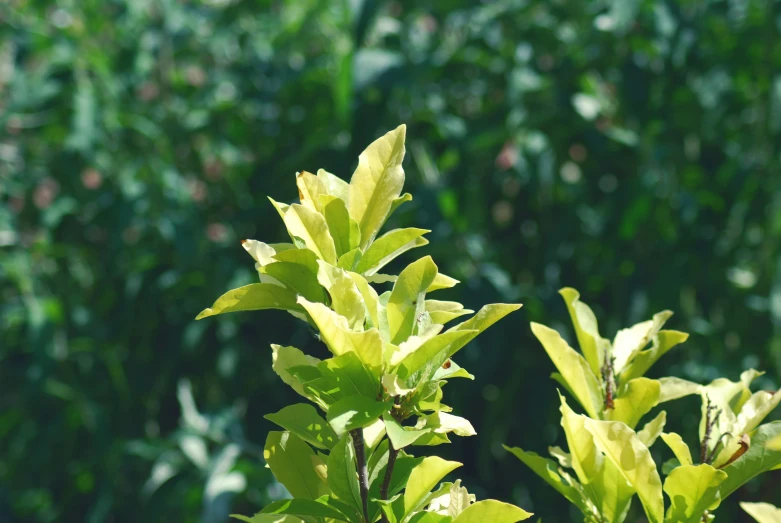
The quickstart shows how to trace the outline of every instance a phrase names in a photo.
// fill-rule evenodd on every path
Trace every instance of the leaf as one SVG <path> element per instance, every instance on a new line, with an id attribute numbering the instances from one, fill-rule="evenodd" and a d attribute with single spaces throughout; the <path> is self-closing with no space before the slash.
<path id="1" fill-rule="evenodd" d="M 667 478 L 664 484 L 664 491 L 669 496 L 671 503 L 666 515 L 665 521 L 680 523 L 699 523 L 705 511 L 717 508 L 721 500 L 719 486 L 727 478 L 727 474 L 706 464 L 700 465 L 685 465 L 675 468 Z"/>
<path id="2" fill-rule="evenodd" d="M 326 186 L 320 178 L 309 172 L 304 171 L 296 174 L 296 183 L 299 195 L 300 203 L 314 211 L 322 213 L 322 209 L 320 205 L 320 196 L 328 193 Z"/>
<path id="3" fill-rule="evenodd" d="M 683 332 L 668 330 L 662 330 L 653 339 L 651 348 L 638 353 L 632 360 L 619 374 L 619 381 L 623 383 L 635 378 L 643 376 L 652 365 L 662 356 L 674 347 L 688 339 L 688 334 Z"/>
<path id="4" fill-rule="evenodd" d="M 310 302 L 299 296 L 299 302 L 312 318 L 319 330 L 322 339 L 334 355 L 339 356 L 349 352 L 355 352 L 359 359 L 371 369 L 378 369 L 382 364 L 382 343 L 378 329 L 374 328 L 366 331 L 354 331 L 350 329 L 347 318 L 338 314 L 323 304 Z"/>
<path id="5" fill-rule="evenodd" d="M 614 358 L 614 365 L 615 373 L 619 374 L 624 368 L 642 349 L 646 347 L 651 340 L 659 331 L 664 324 L 673 314 L 671 311 L 664 311 L 654 315 L 653 319 L 645 322 L 639 323 L 629 328 L 618 331 L 614 340 L 611 353 Z"/>
<path id="6" fill-rule="evenodd" d="M 660 391 L 660 385 L 658 381 L 646 378 L 635 378 L 622 386 L 619 390 L 619 394 L 614 400 L 614 408 L 605 412 L 606 418 L 613 421 L 621 421 L 625 423 L 632 429 L 634 429 L 642 417 L 652 409 L 658 402 Z"/>
<path id="7" fill-rule="evenodd" d="M 336 435 L 329 425 L 317 412 L 315 408 L 307 404 L 294 404 L 286 407 L 274 414 L 267 414 L 265 418 L 291 432 L 315 447 L 323 449 L 331 449 L 338 439 Z"/>
<path id="8" fill-rule="evenodd" d="M 392 202 L 391 207 L 388 218 L 403 204 L 413 200 L 413 196 L 409 193 L 404 193 L 399 197 L 394 199 L 393 204 Z"/>
<path id="9" fill-rule="evenodd" d="M 311 301 L 320 302 L 324 301 L 324 292 L 317 279 L 318 268 L 317 259 L 313 252 L 307 249 L 290 249 L 274 254 L 275 261 L 264 266 L 259 269 L 260 273 L 270 276 L 287 287 Z"/>
<path id="10" fill-rule="evenodd" d="M 350 434 L 344 434 L 333 448 L 328 458 L 328 484 L 334 496 L 362 513 L 362 504 L 354 450 Z"/>
<path id="11" fill-rule="evenodd" d="M 474 313 L 474 311 L 464 308 L 463 305 L 457 302 L 432 300 L 426 300 L 425 305 L 425 309 L 430 315 L 432 322 L 436 324 L 445 324 L 458 317 Z"/>
<path id="12" fill-rule="evenodd" d="M 293 238 L 300 238 L 305 243 L 306 247 L 315 253 L 321 259 L 333 265 L 337 264 L 337 259 L 335 245 L 324 216 L 316 211 L 299 204 L 292 204 L 285 212 L 283 218 L 289 234 Z"/>
<path id="13" fill-rule="evenodd" d="M 653 420 L 645 424 L 642 430 L 637 433 L 638 436 L 643 443 L 645 445 L 650 448 L 662 432 L 666 423 L 666 411 L 661 411 Z"/>
<path id="14" fill-rule="evenodd" d="M 703 386 L 696 383 L 674 377 L 663 377 L 658 380 L 661 386 L 658 404 L 659 403 L 670 401 L 694 394 L 698 394 Z"/>
<path id="15" fill-rule="evenodd" d="M 296 303 L 296 295 L 286 288 L 270 283 L 256 283 L 234 289 L 224 294 L 209 308 L 202 311 L 195 319 L 199 320 L 211 316 L 232 312 L 271 309 L 278 309 L 300 311 L 301 307 Z"/>
<path id="16" fill-rule="evenodd" d="M 427 430 L 415 430 L 410 428 L 409 430 L 398 423 L 394 418 L 387 414 L 383 414 L 383 419 L 386 428 L 386 432 L 395 449 L 401 449 L 412 444 L 422 436 L 431 431 Z"/>
<path id="17" fill-rule="evenodd" d="M 293 497 L 298 498 L 315 499 L 330 492 L 326 482 L 326 466 L 308 445 L 298 437 L 288 432 L 271 431 L 268 435 L 264 449 L 264 457 L 275 478 L 286 487 Z"/>
<path id="18" fill-rule="evenodd" d="M 409 523 L 452 523 L 452 517 L 432 512 L 421 512 L 416 514 L 410 518 Z"/>
<path id="19" fill-rule="evenodd" d="M 334 242 L 337 258 L 358 248 L 360 240 L 360 229 L 358 223 L 350 217 L 345 202 L 340 199 L 335 199 L 324 205 L 322 211 L 330 233 Z"/>
<path id="20" fill-rule="evenodd" d="M 468 420 L 464 418 L 446 413 L 447 412 L 438 411 L 425 417 L 426 424 L 425 427 L 429 428 L 435 432 L 443 434 L 452 432 L 459 436 L 463 437 L 476 435 L 477 434 L 474 428 Z"/>
<path id="21" fill-rule="evenodd" d="M 328 172 L 323 169 L 319 169 L 317 173 L 317 177 L 323 184 L 327 193 L 341 199 L 346 205 L 349 201 L 350 184 L 338 177 Z"/>
<path id="22" fill-rule="evenodd" d="M 425 459 L 412 470 L 409 477 L 404 495 L 404 514 L 409 515 L 422 504 L 428 494 L 441 479 L 449 473 L 462 465 L 461 463 L 451 461 L 447 461 L 435 456 L 426 457 Z"/>
<path id="23" fill-rule="evenodd" d="M 304 366 L 316 367 L 320 360 L 311 356 L 305 354 L 295 347 L 287 346 L 271 345 L 272 351 L 272 369 L 279 375 L 283 382 L 290 386 L 299 394 L 307 398 L 311 397 L 306 393 L 302 384 L 290 371 L 290 368 Z"/>
<path id="24" fill-rule="evenodd" d="M 462 330 L 460 331 L 450 331 L 436 336 L 426 341 L 416 350 L 403 359 L 399 366 L 398 372 L 401 379 L 407 380 L 414 374 L 431 366 L 441 367 L 440 359 L 443 363 L 449 356 L 445 357 L 442 355 L 450 353 L 453 347 L 467 339 L 471 339 L 477 332 L 476 330 Z"/>
<path id="25" fill-rule="evenodd" d="M 592 310 L 584 303 L 579 300 L 580 294 L 572 288 L 564 288 L 559 291 L 566 304 L 574 327 L 580 348 L 594 375 L 599 376 L 604 361 L 605 355 L 609 347 L 609 341 L 599 336 L 597 320 Z"/>
<path id="26" fill-rule="evenodd" d="M 336 267 L 330 266 L 324 262 L 320 263 L 328 268 L 328 281 L 322 281 L 326 279 L 323 274 L 327 270 L 321 268 L 321 281 L 327 287 L 331 300 L 331 307 L 335 313 L 347 319 L 347 328 L 352 331 L 363 330 L 366 318 L 369 311 L 362 294 L 359 290 L 355 280 L 345 271 Z"/>
<path id="27" fill-rule="evenodd" d="M 397 458 L 394 466 L 392 476 L 389 485 L 388 495 L 392 497 L 403 489 L 407 483 L 412 470 L 420 464 L 424 458 L 408 456 L 400 454 Z M 379 498 L 381 484 L 383 483 L 387 469 L 387 459 L 377 472 L 377 479 L 372 485 L 370 489 L 370 498 Z"/>
<path id="28" fill-rule="evenodd" d="M 346 432 L 359 428 L 366 427 L 378 419 L 387 408 L 385 404 L 363 396 L 357 396 L 344 397 L 331 406 L 327 413 L 327 418 L 337 435 L 340 436 Z"/>
<path id="29" fill-rule="evenodd" d="M 599 418 L 603 404 L 600 385 L 585 358 L 578 353 L 566 343 L 557 331 L 543 325 L 532 322 L 531 329 L 546 351 L 550 358 L 565 380 L 577 400 L 590 416 L 594 418 Z"/>
<path id="30" fill-rule="evenodd" d="M 426 292 L 428 293 L 443 289 L 451 288 L 460 283 L 460 281 L 439 272 L 429 287 Z"/>
<path id="31" fill-rule="evenodd" d="M 757 503 L 741 502 L 740 505 L 743 509 L 759 523 L 777 523 L 781 522 L 781 509 L 778 508 L 768 503 Z"/>
<path id="32" fill-rule="evenodd" d="M 672 451 L 678 460 L 683 465 L 693 465 L 693 461 L 690 450 L 679 434 L 675 433 L 662 433 L 661 436 L 663 440 Z"/>
<path id="33" fill-rule="evenodd" d="M 348 272 L 348 274 L 353 280 L 362 297 L 370 322 L 371 327 L 379 328 L 379 296 L 375 290 L 367 281 L 364 277 L 354 272 Z"/>
<path id="34" fill-rule="evenodd" d="M 305 517 L 316 517 L 320 518 L 325 517 L 340 521 L 350 521 L 343 513 L 328 505 L 314 500 L 300 499 L 286 499 L 273 502 L 264 508 L 260 514 L 278 514 L 291 515 Z"/>
<path id="35" fill-rule="evenodd" d="M 405 178 L 402 166 L 405 150 L 406 125 L 401 125 L 394 130 L 387 133 L 368 146 L 359 156 L 358 165 L 351 178 L 348 207 L 351 215 L 359 224 L 362 236 L 360 247 L 365 248 L 373 241 L 377 233 L 389 215 L 395 200 L 400 196 Z"/>
<path id="36" fill-rule="evenodd" d="M 731 493 L 754 477 L 764 472 L 771 470 L 781 465 L 781 450 L 767 444 L 781 435 L 781 421 L 775 421 L 761 426 L 751 434 L 751 446 L 744 455 L 723 469 L 728 475 L 721 488 L 722 498 L 726 498 Z"/>
<path id="37" fill-rule="evenodd" d="M 426 256 L 406 267 L 399 275 L 388 300 L 387 307 L 387 315 L 391 342 L 397 344 L 407 339 L 413 332 L 418 315 L 425 310 L 425 296 L 426 290 L 433 281 L 437 273 L 437 268 L 430 256 Z"/>
<path id="38" fill-rule="evenodd" d="M 303 523 L 303 520 L 297 517 L 288 515 L 261 514 L 257 514 L 251 517 L 235 514 L 231 514 L 229 517 L 250 523 Z"/>
<path id="39" fill-rule="evenodd" d="M 375 274 L 391 261 L 400 255 L 414 248 L 420 247 L 429 244 L 428 240 L 421 237 L 430 230 L 413 228 L 393 230 L 376 239 L 366 250 L 357 265 L 356 272 L 370 276 Z"/>
<path id="40" fill-rule="evenodd" d="M 571 485 L 564 481 L 557 471 L 557 467 L 554 461 L 540 456 L 535 453 L 525 451 L 517 447 L 512 447 L 502 446 L 514 455 L 547 483 L 584 513 L 589 513 L 588 502 L 580 488 Z"/>
<path id="41" fill-rule="evenodd" d="M 483 523 L 487 522 L 498 523 L 515 523 L 519 521 L 527 519 L 533 515 L 513 505 L 494 500 L 484 500 L 473 504 L 468 507 L 458 516 L 453 521 L 453 523 Z"/>
<path id="42" fill-rule="evenodd" d="M 649 450 L 631 429 L 621 422 L 601 421 L 584 418 L 584 427 L 593 435 L 595 444 L 618 469 L 629 483 L 633 486 L 642 502 L 646 515 L 651 523 L 660 523 L 663 519 L 664 511 L 661 480 Z"/>
<path id="43" fill-rule="evenodd" d="M 354 352 L 349 352 L 343 355 L 325 360 L 317 366 L 323 377 L 323 385 L 332 396 L 339 398 L 355 395 L 360 395 L 370 398 L 376 398 L 380 390 L 380 385 L 378 380 L 366 367 Z"/>

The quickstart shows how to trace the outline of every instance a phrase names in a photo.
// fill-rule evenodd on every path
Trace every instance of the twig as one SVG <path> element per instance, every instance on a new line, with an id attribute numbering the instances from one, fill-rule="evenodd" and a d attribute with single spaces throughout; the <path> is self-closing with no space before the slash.
<path id="1" fill-rule="evenodd" d="M 369 489 L 366 457 L 365 452 L 365 447 L 362 429 L 355 429 L 350 431 L 353 441 L 356 453 L 357 467 L 359 479 L 359 486 L 365 523 L 369 523 L 368 508 L 368 495 Z"/>

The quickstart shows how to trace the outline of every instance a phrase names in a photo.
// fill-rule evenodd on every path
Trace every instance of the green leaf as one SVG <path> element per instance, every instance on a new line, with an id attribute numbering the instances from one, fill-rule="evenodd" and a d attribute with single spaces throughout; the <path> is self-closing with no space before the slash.
<path id="1" fill-rule="evenodd" d="M 754 477 L 764 472 L 775 469 L 781 465 L 781 449 L 773 448 L 775 446 L 767 444 L 781 435 L 781 421 L 775 421 L 761 426 L 751 434 L 751 443 L 747 452 L 723 469 L 728 475 L 721 488 L 722 498 L 726 498 L 731 493 Z"/>
<path id="2" fill-rule="evenodd" d="M 393 470 L 391 480 L 389 484 L 388 494 L 391 498 L 403 490 L 408 481 L 412 470 L 420 464 L 424 458 L 407 456 L 402 453 L 397 457 Z M 376 481 L 372 483 L 369 494 L 371 499 L 375 499 L 379 498 L 381 485 L 384 481 L 387 469 L 387 458 L 376 471 Z"/>
<path id="3" fill-rule="evenodd" d="M 425 310 L 429 313 L 433 323 L 443 325 L 458 317 L 474 313 L 474 311 L 464 308 L 463 305 L 457 302 L 432 300 L 426 300 L 425 305 Z"/>
<path id="4" fill-rule="evenodd" d="M 340 256 L 338 262 L 337 267 L 350 271 L 354 271 L 363 255 L 363 252 L 358 248 L 349 251 Z"/>
<path id="5" fill-rule="evenodd" d="M 667 478 L 664 484 L 664 491 L 669 496 L 671 503 L 664 520 L 673 523 L 699 523 L 705 511 L 717 508 L 721 500 L 719 487 L 727 477 L 726 473 L 706 464 L 700 465 L 685 465 L 675 468 Z"/>
<path id="6" fill-rule="evenodd" d="M 450 523 L 453 521 L 451 517 L 432 512 L 421 512 L 416 514 L 410 518 L 409 523 Z"/>
<path id="7" fill-rule="evenodd" d="M 234 289 L 224 294 L 209 308 L 202 311 L 195 319 L 199 320 L 211 316 L 232 312 L 272 309 L 279 309 L 295 311 L 300 311 L 301 307 L 296 303 L 296 295 L 286 288 L 270 283 L 256 283 Z"/>
<path id="8" fill-rule="evenodd" d="M 406 229 L 396 229 L 388 232 L 374 241 L 363 254 L 356 268 L 356 272 L 370 276 L 375 274 L 387 264 L 400 255 L 414 248 L 424 246 L 430 242 L 421 236 L 431 231 L 423 229 L 408 228 Z"/>
<path id="9" fill-rule="evenodd" d="M 310 447 L 302 440 L 293 434 L 286 432 L 271 431 L 268 435 L 264 449 L 264 457 L 275 478 L 286 487 L 293 497 L 313 500 L 321 496 L 330 493 L 326 481 L 326 466 Z"/>
<path id="10" fill-rule="evenodd" d="M 431 429 L 433 432 L 442 434 L 451 433 L 451 432 L 463 437 L 472 436 L 477 434 L 474 428 L 468 420 L 459 416 L 452 415 L 446 412 L 441 411 L 437 411 L 429 415 L 425 416 L 425 427 Z"/>
<path id="11" fill-rule="evenodd" d="M 413 332 L 417 318 L 425 309 L 425 296 L 426 290 L 433 281 L 437 273 L 437 267 L 429 255 L 407 266 L 400 274 L 391 293 L 387 305 L 387 315 L 391 342 L 397 344 L 407 339 Z"/>
<path id="12" fill-rule="evenodd" d="M 597 378 L 591 370 L 586 359 L 568 345 L 558 332 L 546 326 L 532 322 L 531 329 L 546 351 L 554 364 L 568 384 L 569 388 L 574 394 L 576 399 L 591 417 L 599 418 L 603 403 L 600 386 Z"/>
<path id="13" fill-rule="evenodd" d="M 279 375 L 283 382 L 290 386 L 299 394 L 307 398 L 311 398 L 305 391 L 303 385 L 290 371 L 291 368 L 307 366 L 315 368 L 321 360 L 305 354 L 295 347 L 287 346 L 271 345 L 272 351 L 272 369 Z"/>
<path id="14" fill-rule="evenodd" d="M 574 486 L 564 481 L 557 471 L 557 467 L 554 461 L 540 456 L 535 453 L 525 451 L 517 447 L 510 447 L 504 446 L 505 450 L 509 451 L 569 501 L 580 509 L 584 513 L 589 513 L 588 502 L 583 493 L 579 485 Z"/>
<path id="15" fill-rule="evenodd" d="M 653 420 L 645 424 L 642 430 L 637 433 L 638 436 L 643 443 L 645 445 L 650 448 L 662 432 L 666 423 L 666 411 L 661 411 Z"/>
<path id="16" fill-rule="evenodd" d="M 404 514 L 409 515 L 415 510 L 419 508 L 429 493 L 443 477 L 463 464 L 444 460 L 436 456 L 426 457 L 426 458 L 411 471 L 404 495 Z"/>
<path id="17" fill-rule="evenodd" d="M 693 465 L 693 461 L 690 450 L 679 434 L 675 433 L 662 433 L 661 436 L 663 440 L 672 451 L 678 460 L 683 465 Z"/>
<path id="18" fill-rule="evenodd" d="M 365 248 L 371 243 L 389 215 L 395 200 L 400 196 L 405 178 L 402 163 L 405 152 L 404 144 L 407 126 L 401 125 L 372 143 L 359 156 L 358 165 L 351 178 L 349 194 L 349 214 L 359 223 L 362 236 L 360 247 Z"/>
<path id="19" fill-rule="evenodd" d="M 429 293 L 438 290 L 444 289 L 451 288 L 460 283 L 460 281 L 439 272 L 429 287 L 426 292 Z"/>
<path id="20" fill-rule="evenodd" d="M 380 390 L 380 385 L 378 380 L 366 367 L 354 352 L 349 352 L 343 355 L 325 360 L 317 366 L 323 377 L 323 385 L 330 395 L 339 398 L 355 395 L 360 395 L 370 398 L 376 398 Z"/>
<path id="21" fill-rule="evenodd" d="M 362 505 L 354 451 L 350 434 L 344 434 L 333 448 L 328 458 L 328 484 L 334 496 L 362 513 Z"/>
<path id="22" fill-rule="evenodd" d="M 358 248 L 361 233 L 358 223 L 350 217 L 345 202 L 340 199 L 333 199 L 323 207 L 323 214 L 327 224 L 330 234 L 333 239 L 337 256 L 340 257 L 345 254 Z"/>
<path id="23" fill-rule="evenodd" d="M 606 418 L 613 421 L 621 421 L 625 423 L 632 429 L 634 429 L 642 417 L 652 409 L 658 402 L 660 391 L 660 385 L 658 381 L 646 378 L 635 378 L 622 386 L 619 390 L 619 393 L 614 400 L 614 408 L 605 412 Z"/>
<path id="24" fill-rule="evenodd" d="M 652 347 L 646 350 L 639 352 L 625 368 L 619 373 L 619 381 L 623 383 L 635 378 L 643 376 L 652 365 L 662 356 L 674 347 L 688 339 L 688 334 L 683 332 L 668 330 L 662 330 L 652 339 Z"/>
<path id="25" fill-rule="evenodd" d="M 660 394 L 658 403 L 670 401 L 694 394 L 698 394 L 703 386 L 696 383 L 674 377 L 663 377 L 658 380 L 660 384 Z"/>
<path id="26" fill-rule="evenodd" d="M 317 258 L 312 251 L 305 249 L 288 249 L 274 255 L 275 262 L 265 265 L 259 269 L 261 273 L 272 277 L 277 281 L 311 301 L 320 302 L 324 301 L 324 292 L 317 279 L 318 267 Z"/>
<path id="27" fill-rule="evenodd" d="M 229 517 L 250 523 L 303 523 L 303 520 L 297 517 L 288 515 L 283 515 L 283 516 L 271 514 L 257 514 L 251 517 L 235 514 L 231 514 Z"/>
<path id="28" fill-rule="evenodd" d="M 298 190 L 301 204 L 309 208 L 314 211 L 322 213 L 322 209 L 320 203 L 320 196 L 328 193 L 326 186 L 320 178 L 309 172 L 304 171 L 296 174 L 296 183 Z"/>
<path id="29" fill-rule="evenodd" d="M 338 314 L 323 304 L 310 302 L 300 296 L 298 301 L 309 314 L 320 331 L 320 336 L 334 355 L 339 356 L 352 351 L 371 369 L 378 369 L 382 364 L 382 341 L 378 330 L 374 328 L 366 331 L 354 331 L 350 329 L 347 318 Z"/>
<path id="30" fill-rule="evenodd" d="M 273 502 L 264 508 L 260 514 L 278 514 L 291 515 L 303 517 L 316 517 L 320 518 L 325 517 L 340 521 L 349 521 L 346 515 L 332 507 L 326 504 L 314 500 L 297 498 L 299 499 L 286 499 Z"/>
<path id="31" fill-rule="evenodd" d="M 781 509 L 778 508 L 768 503 L 757 503 L 741 502 L 740 505 L 743 509 L 759 523 L 777 523 L 781 522 Z"/>
<path id="32" fill-rule="evenodd" d="M 367 281 L 364 277 L 354 272 L 348 272 L 348 274 L 353 280 L 362 297 L 370 322 L 371 327 L 379 328 L 379 297 L 376 291 Z"/>
<path id="33" fill-rule="evenodd" d="M 522 304 L 509 304 L 497 303 L 483 306 L 473 317 L 451 328 L 446 332 L 466 331 L 470 332 L 469 336 L 448 347 L 448 349 L 445 359 L 438 363 L 443 364 L 446 360 L 452 358 L 456 352 L 465 346 L 478 335 L 509 314 L 521 308 Z"/>
<path id="34" fill-rule="evenodd" d="M 315 408 L 308 404 L 294 404 L 286 407 L 274 414 L 267 414 L 265 418 L 291 432 L 315 447 L 323 449 L 331 449 L 338 439 L 336 435 L 329 425 L 317 412 Z"/>
<path id="35" fill-rule="evenodd" d="M 331 299 L 331 307 L 335 313 L 347 319 L 347 329 L 354 331 L 362 331 L 368 314 L 368 308 L 354 278 L 346 271 L 321 262 L 321 269 L 319 275 L 320 283 L 327 288 Z"/>
<path id="36" fill-rule="evenodd" d="M 618 469 L 626 480 L 637 492 L 650 523 L 658 523 L 663 520 L 664 510 L 661 480 L 649 450 L 640 440 L 634 432 L 622 422 L 602 421 L 584 418 L 584 427 L 593 435 L 595 444 Z"/>
<path id="37" fill-rule="evenodd" d="M 429 432 L 429 430 L 417 430 L 403 427 L 392 417 L 388 414 L 384 414 L 383 419 L 386 428 L 386 432 L 395 449 L 401 449 L 412 444 L 423 435 Z"/>
<path id="38" fill-rule="evenodd" d="M 300 204 L 291 204 L 285 212 L 283 218 L 289 234 L 293 238 L 300 238 L 305 244 L 307 248 L 311 250 L 321 259 L 333 265 L 337 263 L 336 249 L 324 216 L 316 211 Z"/>
<path id="39" fill-rule="evenodd" d="M 388 218 L 403 204 L 413 200 L 413 196 L 409 193 L 404 193 L 399 197 L 394 199 L 389 212 Z"/>
<path id="40" fill-rule="evenodd" d="M 600 376 L 601 369 L 604 362 L 605 355 L 610 346 L 609 341 L 599 335 L 597 320 L 592 310 L 584 303 L 579 300 L 580 294 L 572 288 L 563 288 L 559 292 L 564 299 L 571 317 L 581 351 L 595 376 Z"/>
<path id="41" fill-rule="evenodd" d="M 331 406 L 327 413 L 327 418 L 337 435 L 341 436 L 344 433 L 354 429 L 366 427 L 378 419 L 387 408 L 386 404 L 371 399 L 365 396 L 359 396 L 357 395 L 344 397 Z"/>
<path id="42" fill-rule="evenodd" d="M 515 523 L 519 521 L 527 519 L 533 515 L 513 505 L 494 500 L 484 500 L 473 504 L 468 507 L 458 516 L 453 521 L 453 523 L 483 523 L 487 522 L 498 523 Z"/>
<path id="43" fill-rule="evenodd" d="M 421 370 L 429 370 L 425 374 L 431 373 L 429 367 L 439 368 L 450 356 L 443 356 L 451 353 L 453 347 L 476 335 L 478 331 L 474 330 L 461 330 L 457 331 L 449 331 L 434 337 L 426 341 L 416 350 L 403 359 L 399 366 L 399 375 L 401 379 L 407 380 L 416 373 Z"/>

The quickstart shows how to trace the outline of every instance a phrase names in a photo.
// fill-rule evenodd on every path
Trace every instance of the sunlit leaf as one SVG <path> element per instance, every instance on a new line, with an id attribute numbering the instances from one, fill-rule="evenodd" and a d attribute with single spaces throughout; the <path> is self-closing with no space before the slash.
<path id="1" fill-rule="evenodd" d="M 362 513 L 362 504 L 355 458 L 355 452 L 352 443 L 352 437 L 348 434 L 344 434 L 332 449 L 328 459 L 328 484 L 334 496 Z"/>
<path id="2" fill-rule="evenodd" d="M 288 289 L 269 283 L 256 283 L 234 289 L 222 295 L 211 307 L 204 310 L 197 316 L 196 320 L 215 315 L 233 312 L 272 309 L 279 309 L 295 311 L 302 310 L 296 300 L 296 295 Z"/>
<path id="3" fill-rule="evenodd" d="M 778 508 L 768 503 L 757 503 L 741 502 L 740 505 L 743 509 L 759 523 L 777 523 L 781 522 L 781 508 Z"/>
<path id="4" fill-rule="evenodd" d="M 719 487 L 726 478 L 727 474 L 706 464 L 699 465 L 685 465 L 675 468 L 666 479 L 664 485 L 664 492 L 669 496 L 671 504 L 666 514 L 665 521 L 679 523 L 700 523 L 705 511 L 717 508 L 721 500 Z"/>
<path id="5" fill-rule="evenodd" d="M 571 288 L 563 288 L 559 292 L 563 297 L 568 309 L 577 337 L 580 348 L 594 375 L 598 377 L 605 359 L 605 355 L 609 347 L 609 341 L 599 335 L 597 320 L 592 310 L 584 303 L 580 301 L 578 292 Z"/>
<path id="6" fill-rule="evenodd" d="M 381 416 L 387 407 L 384 403 L 373 400 L 364 396 L 357 395 L 342 398 L 330 407 L 327 413 L 327 419 L 338 436 L 340 436 L 346 432 L 359 428 L 367 427 Z"/>
<path id="7" fill-rule="evenodd" d="M 271 431 L 268 435 L 264 449 L 264 457 L 275 477 L 295 498 L 315 499 L 330 492 L 326 481 L 326 466 L 308 445 L 292 433 Z"/>
<path id="8" fill-rule="evenodd" d="M 423 229 L 411 228 L 405 229 L 395 229 L 381 236 L 374 241 L 363 254 L 355 270 L 356 272 L 370 276 L 375 274 L 387 264 L 400 255 L 414 248 L 426 245 L 429 241 L 421 236 L 431 231 Z"/>
<path id="9" fill-rule="evenodd" d="M 461 466 L 461 463 L 444 460 L 436 456 L 427 457 L 411 471 L 406 487 L 404 495 L 404 513 L 409 514 L 419 507 L 429 493 L 440 480 L 450 472 Z"/>
<path id="10" fill-rule="evenodd" d="M 453 521 L 453 523 L 483 523 L 489 521 L 493 523 L 515 523 L 529 518 L 533 515 L 513 505 L 494 500 L 484 500 L 473 504 L 468 507 L 458 516 Z"/>
<path id="11" fill-rule="evenodd" d="M 329 449 L 335 444 L 338 438 L 327 422 L 323 419 L 311 405 L 305 404 L 294 404 L 286 407 L 274 414 L 269 414 L 264 417 L 296 435 L 308 443 L 318 448 Z"/>

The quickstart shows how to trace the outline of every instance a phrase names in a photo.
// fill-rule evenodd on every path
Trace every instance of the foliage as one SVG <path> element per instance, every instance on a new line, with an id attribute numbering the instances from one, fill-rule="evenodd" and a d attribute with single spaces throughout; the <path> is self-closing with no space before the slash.
<path id="1" fill-rule="evenodd" d="M 757 379 L 759 388 L 776 390 L 781 369 L 781 180 L 779 172 L 781 42 L 773 2 L 746 0 L 712 2 L 645 0 L 576 2 L 496 0 L 338 2 L 245 0 L 6 0 L 0 6 L 0 449 L 0 520 L 16 522 L 226 521 L 227 510 L 246 513 L 283 495 L 257 451 L 272 423 L 263 417 L 290 404 L 296 392 L 279 389 L 259 340 L 286 340 L 308 353 L 324 356 L 306 325 L 287 315 L 258 315 L 250 322 L 225 314 L 208 323 L 191 319 L 223 289 L 258 281 L 237 241 L 250 237 L 283 238 L 284 231 L 265 194 L 294 199 L 293 172 L 329 165 L 334 172 L 349 173 L 368 138 L 408 121 L 410 136 L 406 188 L 416 196 L 391 217 L 392 226 L 430 229 L 427 251 L 445 273 L 464 282 L 441 295 L 475 310 L 481 303 L 524 301 L 525 319 L 540 321 L 562 308 L 555 291 L 567 284 L 583 290 L 608 333 L 666 308 L 676 309 L 676 328 L 691 333 L 686 351 L 672 351 L 647 376 L 677 375 L 701 384 L 754 367 L 773 371 Z M 553 492 L 500 450 L 502 441 L 522 441 L 527 448 L 545 448 L 561 437 L 559 399 L 546 382 L 551 365 L 527 329 L 505 321 L 479 337 L 459 357 L 476 377 L 474 386 L 450 391 L 449 405 L 469 415 L 482 437 L 455 439 L 442 456 L 464 462 L 459 474 L 481 498 L 490 493 L 558 521 L 568 521 L 568 507 Z M 244 474 L 247 486 L 227 503 L 207 496 L 208 469 L 188 458 L 189 433 L 201 436 L 211 458 L 233 442 L 242 449 L 231 471 Z M 770 500 L 779 487 L 779 474 L 766 474 L 732 498 Z M 176 386 L 187 379 L 203 419 L 197 432 L 185 421 Z M 664 404 L 670 418 L 683 420 L 694 398 Z M 695 418 L 678 428 L 686 442 L 698 439 Z M 737 502 L 726 501 L 718 517 L 738 521 Z M 163 470 L 175 472 L 155 490 L 145 489 Z M 394 261 L 394 272 L 412 260 L 407 252 Z"/>
<path id="2" fill-rule="evenodd" d="M 552 377 L 579 402 L 587 415 L 576 414 L 561 396 L 561 422 L 567 441 L 568 453 L 557 447 L 550 448 L 551 460 L 521 449 L 505 447 L 581 511 L 586 522 L 620 523 L 626 519 L 633 497 L 637 495 L 650 523 L 694 523 L 713 520 L 712 513 L 727 496 L 758 474 L 781 467 L 781 450 L 774 441 L 781 436 L 781 421 L 759 425 L 781 400 L 781 391 L 751 393 L 749 386 L 760 373 L 752 369 L 743 373 L 738 383 L 722 378 L 704 386 L 673 377 L 652 380 L 642 376 L 659 358 L 688 337 L 685 333 L 660 329 L 672 313 L 667 311 L 656 314 L 652 319 L 618 331 L 612 343 L 600 336 L 596 316 L 573 289 L 566 288 L 560 291 L 569 309 L 581 352 L 573 350 L 555 330 L 533 323 L 532 329 L 558 370 Z M 701 443 L 700 463 L 695 465 L 690 450 L 678 433 L 663 433 L 667 412 L 661 411 L 639 431 L 635 430 L 637 423 L 660 403 L 684 397 L 691 394 L 701 394 L 703 404 L 699 438 Z M 664 465 L 666 480 L 662 481 L 650 448 L 660 435 L 676 457 Z M 669 497 L 669 504 L 665 513 L 663 492 Z M 566 470 L 573 469 L 577 480 Z"/>
<path id="3" fill-rule="evenodd" d="M 372 143 L 362 154 L 349 183 L 323 170 L 296 174 L 300 203 L 281 204 L 271 200 L 284 222 L 292 243 L 268 244 L 254 240 L 241 242 L 254 259 L 261 281 L 227 292 L 196 319 L 232 312 L 280 308 L 309 323 L 333 355 L 322 361 L 290 346 L 273 346 L 273 368 L 284 382 L 323 410 L 325 419 L 307 404 L 291 405 L 267 417 L 286 431 L 269 433 L 263 455 L 274 476 L 294 498 L 273 503 L 251 518 L 239 518 L 252 523 L 264 523 L 272 514 L 293 515 L 293 520 L 403 523 L 412 522 L 465 523 L 486 521 L 514 523 L 532 515 L 514 506 L 492 500 L 476 502 L 459 482 L 436 484 L 461 464 L 434 457 L 416 458 L 406 450 L 411 446 L 430 446 L 449 442 L 449 434 L 468 436 L 476 434 L 471 424 L 442 402 L 443 388 L 451 378 L 474 378 L 451 358 L 477 335 L 521 305 L 495 304 L 484 306 L 475 316 L 443 332 L 446 323 L 469 312 L 459 303 L 429 299 L 427 294 L 459 283 L 439 271 L 430 256 L 409 264 L 398 276 L 377 273 L 384 265 L 405 251 L 424 244 L 420 229 L 396 229 L 377 237 L 379 230 L 397 207 L 413 198 L 403 194 L 406 127 L 402 125 Z M 379 294 L 372 285 L 392 283 L 392 288 Z"/>

